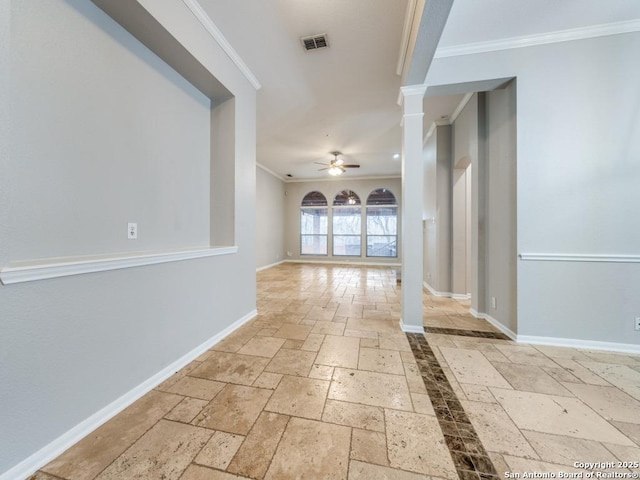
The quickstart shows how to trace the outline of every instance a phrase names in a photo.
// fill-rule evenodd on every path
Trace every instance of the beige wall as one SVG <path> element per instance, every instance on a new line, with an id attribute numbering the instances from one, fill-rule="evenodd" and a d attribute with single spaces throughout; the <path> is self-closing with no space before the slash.
<path id="1" fill-rule="evenodd" d="M 285 220 L 285 183 L 281 180 L 262 168 L 257 167 L 256 172 L 256 226 L 256 267 L 261 268 L 282 261 L 284 256 Z"/>

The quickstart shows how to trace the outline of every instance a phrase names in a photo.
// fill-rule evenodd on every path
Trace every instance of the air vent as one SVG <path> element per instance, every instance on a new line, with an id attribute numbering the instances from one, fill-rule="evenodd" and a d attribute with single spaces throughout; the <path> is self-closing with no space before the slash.
<path id="1" fill-rule="evenodd" d="M 300 38 L 304 47 L 306 51 L 318 49 L 325 48 L 329 46 L 328 39 L 326 34 L 319 34 Z"/>

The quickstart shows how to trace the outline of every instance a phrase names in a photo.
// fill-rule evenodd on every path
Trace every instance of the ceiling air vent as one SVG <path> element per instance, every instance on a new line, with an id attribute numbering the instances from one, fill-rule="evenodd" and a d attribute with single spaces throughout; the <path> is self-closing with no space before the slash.
<path id="1" fill-rule="evenodd" d="M 326 34 L 319 34 L 300 38 L 304 47 L 306 51 L 324 48 L 329 46 L 328 43 L 328 39 Z"/>

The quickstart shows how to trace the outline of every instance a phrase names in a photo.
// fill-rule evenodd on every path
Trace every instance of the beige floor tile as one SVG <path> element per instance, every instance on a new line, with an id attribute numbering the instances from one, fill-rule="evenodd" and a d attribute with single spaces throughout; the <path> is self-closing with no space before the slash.
<path id="1" fill-rule="evenodd" d="M 416 360 L 412 352 L 409 352 L 401 351 L 400 354 L 403 363 L 416 363 Z M 362 348 L 362 343 L 361 346 Z"/>
<path id="2" fill-rule="evenodd" d="M 315 363 L 320 364 L 338 367 L 351 368 L 357 368 L 358 364 L 358 356 L 360 339 L 353 337 L 343 337 L 330 335 L 326 335 L 323 343 L 318 353 Z"/>
<path id="3" fill-rule="evenodd" d="M 409 411 L 413 410 L 410 396 L 405 377 L 381 373 L 336 368 L 328 395 L 330 399 Z"/>
<path id="4" fill-rule="evenodd" d="M 305 320 L 309 320 L 322 323 L 327 322 L 331 322 L 335 316 L 336 309 L 323 308 L 319 306 L 313 306 L 311 310 L 305 315 Z M 316 332 L 319 333 L 325 333 L 323 332 Z"/>
<path id="5" fill-rule="evenodd" d="M 538 458 L 535 452 L 517 427 L 501 407 L 500 405 L 468 401 L 461 401 L 464 409 L 472 423 L 480 439 L 487 450 L 500 453 L 523 457 Z"/>
<path id="6" fill-rule="evenodd" d="M 613 420 L 628 423 L 635 423 L 640 424 L 640 402 L 617 388 L 610 387 L 568 383 L 564 385 L 576 396 L 607 420 Z"/>
<path id="7" fill-rule="evenodd" d="M 291 418 L 264 479 L 269 480 L 291 480 L 304 478 L 330 480 L 341 480 L 347 477 L 351 429 L 347 427 L 298 418 Z"/>
<path id="8" fill-rule="evenodd" d="M 285 342 L 285 339 L 265 336 L 257 336 L 248 341 L 238 352 L 240 354 L 257 356 L 271 358 L 275 355 Z"/>
<path id="9" fill-rule="evenodd" d="M 608 386 L 611 386 L 611 384 L 574 360 L 562 358 L 554 358 L 555 362 L 557 363 L 569 373 L 573 375 L 581 381 L 588 384 Z"/>
<path id="10" fill-rule="evenodd" d="M 491 393 L 488 387 L 480 385 L 477 385 L 460 383 L 459 384 L 465 395 L 465 398 L 471 401 L 477 402 L 492 403 L 497 403 L 497 402 Z"/>
<path id="11" fill-rule="evenodd" d="M 226 432 L 216 431 L 206 445 L 202 449 L 195 459 L 195 463 L 222 470 L 226 469 L 245 439 L 244 436 L 227 433 Z"/>
<path id="12" fill-rule="evenodd" d="M 278 352 L 265 369 L 266 372 L 276 373 L 290 375 L 307 376 L 309 373 L 316 357 L 316 353 L 307 351 L 297 350 L 283 349 Z"/>
<path id="13" fill-rule="evenodd" d="M 357 318 L 349 317 L 345 328 L 352 330 L 369 331 L 381 333 L 399 333 L 400 328 L 397 320 L 366 318 Z M 379 317 L 381 312 L 377 312 Z"/>
<path id="14" fill-rule="evenodd" d="M 565 436 L 554 435 L 530 431 L 523 431 L 523 433 L 531 445 L 537 452 L 542 461 L 572 466 L 576 462 L 589 462 L 610 461 L 611 455 L 609 451 L 596 441 L 572 438 Z"/>
<path id="15" fill-rule="evenodd" d="M 565 473 L 580 472 L 584 473 L 584 471 L 573 467 L 545 462 L 538 460 L 516 457 L 505 455 L 503 458 L 507 464 L 511 473 L 518 474 L 521 476 L 526 472 L 535 472 L 539 474 L 550 473 L 557 474 L 561 472 Z"/>
<path id="16" fill-rule="evenodd" d="M 434 409 L 429 396 L 427 394 L 413 393 L 412 391 L 411 396 L 415 412 L 418 413 L 430 415 L 435 415 Z"/>
<path id="17" fill-rule="evenodd" d="M 596 413 L 579 400 L 575 398 L 547 395 L 534 393 L 492 388 L 493 395 L 520 429 L 540 432 L 613 443 L 632 446 L 632 442 L 604 420 Z"/>
<path id="18" fill-rule="evenodd" d="M 288 422 L 290 417 L 273 413 L 263 412 L 260 416 L 247 436 L 245 441 L 229 466 L 228 471 L 253 478 L 263 478 L 270 464 L 279 442 Z"/>
<path id="19" fill-rule="evenodd" d="M 212 356 L 191 372 L 190 376 L 244 385 L 251 385 L 262 372 L 269 362 L 269 359 L 258 357 L 221 352 L 214 352 Z"/>
<path id="20" fill-rule="evenodd" d="M 379 345 L 378 334 L 374 332 L 370 332 L 376 337 L 374 338 L 361 338 L 360 341 L 360 348 L 379 348 Z"/>
<path id="21" fill-rule="evenodd" d="M 404 375 L 404 370 L 402 361 L 398 351 L 367 348 L 361 348 L 360 351 L 358 363 L 358 369 L 400 375 Z"/>
<path id="22" fill-rule="evenodd" d="M 213 433 L 205 429 L 179 423 L 161 420 L 144 435 L 130 448 L 113 462 L 110 466 L 95 478 L 99 480 L 121 480 L 147 478 L 178 479 L 200 450 L 207 442 Z"/>
<path id="23" fill-rule="evenodd" d="M 380 432 L 385 432 L 384 415 L 382 408 L 358 404 L 338 401 L 329 399 L 326 402 L 322 418 L 323 422 L 333 423 L 363 429 Z"/>
<path id="24" fill-rule="evenodd" d="M 521 345 L 516 346 L 512 345 L 496 345 L 496 348 L 509 359 L 509 361 L 522 364 L 543 367 L 556 367 L 557 363 L 531 346 Z"/>
<path id="25" fill-rule="evenodd" d="M 425 385 L 423 380 L 418 366 L 414 363 L 404 363 L 403 366 L 405 373 L 406 379 L 409 389 L 413 393 L 425 394 L 427 393 Z"/>
<path id="26" fill-rule="evenodd" d="M 594 362 L 585 362 L 579 362 L 591 371 L 636 399 L 640 401 L 640 373 L 625 365 L 617 365 Z"/>
<path id="27" fill-rule="evenodd" d="M 511 386 L 489 361 L 483 356 L 481 352 L 475 350 L 457 349 L 442 347 L 440 351 L 446 360 L 457 380 L 461 383 L 475 384 L 493 387 L 507 388 L 511 388 Z"/>
<path id="28" fill-rule="evenodd" d="M 256 380 L 252 386 L 260 388 L 269 389 L 274 390 L 278 385 L 280 381 L 283 376 L 282 374 L 271 373 L 267 372 L 263 372 Z"/>
<path id="29" fill-rule="evenodd" d="M 187 397 L 179 403 L 175 408 L 164 417 L 166 419 L 186 423 L 190 423 L 201 411 L 208 403 L 208 401 L 189 397 Z"/>
<path id="30" fill-rule="evenodd" d="M 273 393 L 271 390 L 235 385 L 227 385 L 208 405 L 193 422 L 194 425 L 241 435 L 246 435 Z"/>
<path id="31" fill-rule="evenodd" d="M 407 339 L 406 335 L 403 333 L 384 333 L 379 335 L 380 349 L 395 350 L 403 352 L 411 353 L 411 348 Z"/>
<path id="32" fill-rule="evenodd" d="M 283 345 L 282 344 L 282 348 L 299 350 L 304 344 L 305 342 L 301 340 L 297 340 L 287 339 Z"/>
<path id="33" fill-rule="evenodd" d="M 350 458 L 353 460 L 358 460 L 379 465 L 388 466 L 389 462 L 387 456 L 387 452 L 386 437 L 384 433 L 358 429 L 354 428 L 352 431 L 351 450 Z"/>
<path id="34" fill-rule="evenodd" d="M 566 382 L 573 383 L 584 383 L 574 375 L 565 369 L 561 367 L 541 367 L 544 371 L 557 381 L 562 383 Z"/>
<path id="35" fill-rule="evenodd" d="M 636 355 L 626 354 L 611 352 L 599 351 L 583 350 L 582 352 L 591 360 L 602 363 L 635 366 L 640 366 L 640 356 Z"/>
<path id="36" fill-rule="evenodd" d="M 185 376 L 166 390 L 168 392 L 209 401 L 223 388 L 225 384 L 220 382 L 197 378 L 189 376 Z M 210 352 L 213 354 L 216 352 Z"/>
<path id="37" fill-rule="evenodd" d="M 362 345 L 362 340 L 369 340 L 375 343 L 374 347 L 378 347 L 378 334 L 375 332 L 369 331 L 353 330 L 345 328 L 343 335 L 349 337 L 357 337 L 361 339 L 361 347 Z"/>
<path id="38" fill-rule="evenodd" d="M 350 464 L 349 475 L 348 480 L 426 480 L 430 478 L 429 476 L 377 465 L 352 460 Z"/>
<path id="39" fill-rule="evenodd" d="M 506 472 L 510 472 L 510 468 L 505 461 L 502 454 L 494 452 L 489 451 L 488 454 L 495 468 L 499 478 L 507 478 L 505 475 Z"/>
<path id="40" fill-rule="evenodd" d="M 316 365 L 318 364 L 312 366 L 311 370 L 309 373 L 308 377 L 311 378 L 323 380 L 331 380 L 333 376 L 334 368 L 329 366 L 323 365 Z"/>
<path id="41" fill-rule="evenodd" d="M 336 312 L 337 316 L 353 318 L 362 318 L 363 308 L 363 304 L 340 304 Z"/>
<path id="42" fill-rule="evenodd" d="M 391 467 L 400 468 L 422 474 L 454 479 L 458 478 L 453 462 L 436 418 L 430 416 L 407 412 L 385 409 L 385 415 L 388 455 Z"/>
<path id="43" fill-rule="evenodd" d="M 184 398 L 177 395 L 155 391 L 151 391 L 115 417 L 91 433 L 43 468 L 45 472 L 61 477 L 76 480 L 87 480 L 92 479 L 128 448 L 159 420 L 176 406 Z"/>
<path id="44" fill-rule="evenodd" d="M 305 325 L 286 324 L 279 328 L 277 332 L 274 335 L 274 337 L 297 340 L 305 340 L 311 331 L 313 327 Z"/>
<path id="45" fill-rule="evenodd" d="M 284 376 L 276 390 L 266 406 L 266 410 L 282 414 L 319 420 L 321 418 L 330 382 L 328 381 L 300 377 Z"/>
<path id="46" fill-rule="evenodd" d="M 318 334 L 336 335 L 339 336 L 343 335 L 345 328 L 345 324 L 336 322 L 328 321 L 317 321 L 311 332 L 311 333 Z"/>
<path id="47" fill-rule="evenodd" d="M 616 470 L 622 471 L 627 470 L 640 474 L 640 456 L 640 448 L 635 446 L 631 447 L 605 443 L 604 445 L 608 450 L 614 454 L 619 461 L 625 464 L 620 466 L 616 465 Z"/>
<path id="48" fill-rule="evenodd" d="M 249 325 L 245 325 L 212 347 L 211 350 L 218 351 L 222 351 L 232 353 L 236 352 L 254 336 L 258 334 L 262 328 Z"/>
<path id="49" fill-rule="evenodd" d="M 492 362 L 492 364 L 513 387 L 518 390 L 568 396 L 573 396 L 569 391 L 539 367 L 535 366 L 510 363 Z"/>
<path id="50" fill-rule="evenodd" d="M 590 360 L 587 356 L 579 350 L 573 348 L 552 346 L 542 345 L 535 345 L 532 347 L 540 351 L 540 352 L 553 359 L 559 358 L 564 359 L 568 359 L 577 361 L 582 360 Z"/>
<path id="51" fill-rule="evenodd" d="M 246 479 L 246 477 L 242 477 L 217 470 L 214 470 L 206 467 L 195 465 L 191 465 L 180 479 L 181 480 L 239 480 Z"/>
<path id="52" fill-rule="evenodd" d="M 611 423 L 630 439 L 637 445 L 640 446 L 640 425 L 632 423 L 628 423 L 612 421 Z"/>
<path id="53" fill-rule="evenodd" d="M 300 348 L 300 350 L 318 352 L 324 340 L 325 335 L 319 334 L 309 334 L 303 345 Z"/>

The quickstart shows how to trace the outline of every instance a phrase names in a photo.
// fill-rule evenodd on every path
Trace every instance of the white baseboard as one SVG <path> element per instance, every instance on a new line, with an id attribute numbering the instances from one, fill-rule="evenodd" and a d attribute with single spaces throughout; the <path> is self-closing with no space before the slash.
<path id="1" fill-rule="evenodd" d="M 277 262 L 267 265 L 257 268 L 256 267 L 256 272 L 258 272 L 274 267 L 279 265 L 285 263 L 285 260 L 280 260 L 282 261 Z"/>
<path id="2" fill-rule="evenodd" d="M 443 297 L 450 298 L 458 300 L 469 300 L 472 296 L 469 294 L 457 294 L 450 292 L 441 292 L 437 291 L 429 284 L 425 281 L 422 285 L 433 295 L 439 297 Z"/>
<path id="3" fill-rule="evenodd" d="M 537 336 L 517 335 L 517 342 L 521 343 L 576 348 L 581 349 L 613 351 L 623 353 L 640 354 L 640 345 L 585 340 Z"/>
<path id="4" fill-rule="evenodd" d="M 7 471 L 0 475 L 0 480 L 14 480 L 25 479 L 58 456 L 119 413 L 182 368 L 191 362 L 207 350 L 257 315 L 257 310 L 253 310 L 223 330 L 131 390 L 112 402 L 60 436 L 41 449 Z"/>
<path id="5" fill-rule="evenodd" d="M 471 308 L 469 310 L 472 316 L 476 318 L 483 319 L 485 320 L 495 327 L 510 338 L 515 341 L 517 341 L 517 334 L 494 318 L 489 315 L 489 314 L 477 312 L 475 309 Z"/>
<path id="6" fill-rule="evenodd" d="M 401 263 L 397 263 L 375 262 L 376 261 L 369 262 L 357 261 L 335 260 L 316 260 L 294 259 L 288 259 L 284 261 L 287 263 L 314 264 L 334 264 L 342 266 L 348 265 L 367 266 L 399 267 L 401 267 Z"/>
<path id="7" fill-rule="evenodd" d="M 422 326 L 412 325 L 408 325 L 404 323 L 402 319 L 400 319 L 399 322 L 401 328 L 404 332 L 409 333 L 424 333 L 424 327 Z"/>

